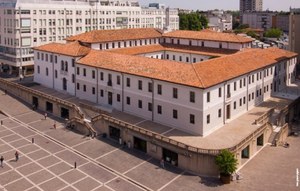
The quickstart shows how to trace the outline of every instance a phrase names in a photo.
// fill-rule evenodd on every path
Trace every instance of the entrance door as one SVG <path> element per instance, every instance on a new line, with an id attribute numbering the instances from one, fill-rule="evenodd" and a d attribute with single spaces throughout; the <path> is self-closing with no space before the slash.
<path id="1" fill-rule="evenodd" d="M 113 104 L 113 96 L 112 92 L 108 92 L 108 104 L 111 105 Z"/>
<path id="2" fill-rule="evenodd" d="M 63 78 L 63 90 L 67 90 L 67 82 L 66 78 Z"/>
<path id="3" fill-rule="evenodd" d="M 36 107 L 34 108 L 38 108 L 39 103 L 38 102 L 38 98 L 34 96 L 32 98 L 32 104 Z"/>
<path id="4" fill-rule="evenodd" d="M 179 165 L 178 164 L 178 154 L 170 150 L 163 148 L 163 157 L 164 161 L 165 161 L 175 166 Z"/>
<path id="5" fill-rule="evenodd" d="M 144 140 L 136 137 L 134 137 L 134 148 L 143 152 L 147 153 L 147 141 Z"/>
<path id="6" fill-rule="evenodd" d="M 109 137 L 117 141 L 119 141 L 120 135 L 121 134 L 120 129 L 117 128 L 112 126 L 109 126 Z"/>
<path id="7" fill-rule="evenodd" d="M 47 101 L 46 104 L 46 111 L 52 113 L 53 113 L 53 104 Z"/>
<path id="8" fill-rule="evenodd" d="M 231 114 L 231 110 L 230 105 L 227 105 L 226 108 L 226 119 L 230 119 Z"/>
<path id="9" fill-rule="evenodd" d="M 62 107 L 61 110 L 61 117 L 65 119 L 69 119 L 69 110 L 65 108 Z"/>

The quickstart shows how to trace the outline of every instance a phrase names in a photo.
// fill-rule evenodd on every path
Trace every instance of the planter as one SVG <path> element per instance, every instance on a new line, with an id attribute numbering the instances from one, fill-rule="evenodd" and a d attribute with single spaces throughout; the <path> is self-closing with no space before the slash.
<path id="1" fill-rule="evenodd" d="M 225 174 L 220 174 L 220 180 L 221 180 L 223 184 L 230 184 L 231 179 L 231 175 Z"/>

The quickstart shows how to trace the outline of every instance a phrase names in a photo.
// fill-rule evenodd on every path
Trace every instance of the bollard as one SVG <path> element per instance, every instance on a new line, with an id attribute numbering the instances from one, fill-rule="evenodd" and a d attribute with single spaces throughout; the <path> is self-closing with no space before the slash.
<path id="1" fill-rule="evenodd" d="M 77 163 L 75 161 L 74 165 L 74 169 L 78 168 L 77 167 Z"/>
<path id="2" fill-rule="evenodd" d="M 34 143 L 34 138 L 32 138 L 32 143 Z"/>
<path id="3" fill-rule="evenodd" d="M 1 119 L 1 125 L 3 125 L 3 121 Z"/>

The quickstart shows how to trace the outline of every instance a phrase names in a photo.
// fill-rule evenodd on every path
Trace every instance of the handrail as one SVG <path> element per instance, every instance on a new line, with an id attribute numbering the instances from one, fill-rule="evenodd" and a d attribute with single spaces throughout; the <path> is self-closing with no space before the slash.
<path id="1" fill-rule="evenodd" d="M 97 134 L 97 133 L 88 122 L 84 121 L 81 119 L 77 117 L 75 117 L 71 119 L 68 121 L 68 123 L 75 122 L 79 123 L 86 126 L 88 130 L 92 133 L 93 136 L 96 136 Z"/>
<path id="2" fill-rule="evenodd" d="M 266 119 L 267 119 L 274 113 L 275 109 L 276 108 L 272 108 L 265 113 L 256 119 L 255 118 L 255 122 L 253 122 L 257 125 L 261 123 Z"/>

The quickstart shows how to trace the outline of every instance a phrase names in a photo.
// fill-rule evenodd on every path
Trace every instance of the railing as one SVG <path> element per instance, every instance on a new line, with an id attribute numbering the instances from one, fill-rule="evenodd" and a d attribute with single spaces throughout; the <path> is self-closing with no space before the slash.
<path id="1" fill-rule="evenodd" d="M 269 110 L 264 114 L 259 117 L 255 120 L 254 124 L 258 125 L 259 124 L 264 124 L 266 121 L 266 119 L 269 120 L 270 116 L 274 113 L 275 109 L 273 108 Z"/>
<path id="2" fill-rule="evenodd" d="M 280 141 L 280 138 L 284 132 L 288 130 L 288 123 L 286 123 L 282 126 L 284 127 L 281 127 L 280 131 L 277 133 L 274 139 L 275 140 L 279 141 L 276 143 L 280 145 L 280 143 L 278 143 L 283 141 Z"/>
<path id="3" fill-rule="evenodd" d="M 75 117 L 71 119 L 67 122 L 70 123 L 74 122 L 79 123 L 85 126 L 90 132 L 92 136 L 97 136 L 97 133 L 89 123 L 77 117 Z"/>

